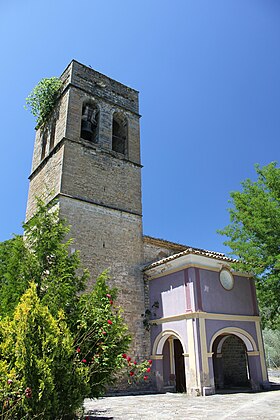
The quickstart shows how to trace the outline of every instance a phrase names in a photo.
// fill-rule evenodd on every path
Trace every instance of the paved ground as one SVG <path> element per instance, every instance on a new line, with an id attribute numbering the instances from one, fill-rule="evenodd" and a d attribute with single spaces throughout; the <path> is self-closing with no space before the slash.
<path id="1" fill-rule="evenodd" d="M 171 420 L 175 419 L 186 420 L 224 420 L 228 419 L 257 420 L 265 419 L 269 420 L 280 419 L 280 390 L 253 394 L 249 393 L 218 395 L 203 397 L 188 397 L 183 394 L 164 394 L 133 396 L 107 397 L 99 400 L 86 400 L 85 404 L 86 412 L 90 420 L 107 420 L 111 419 L 118 420 L 138 420 L 143 419 L 152 420 Z"/>
<path id="2" fill-rule="evenodd" d="M 172 394 L 174 393 L 147 395 L 108 397 L 97 400 L 85 400 L 85 413 L 90 420 L 158 420 L 171 420 L 175 419 L 186 420 L 228 420 L 232 419 L 253 420 L 269 420 L 280 419 L 280 390 L 276 390 L 267 392 L 253 393 L 217 394 L 212 396 L 202 397 L 191 397 L 184 394 Z M 273 378 L 274 382 L 278 382 L 277 378 Z"/>

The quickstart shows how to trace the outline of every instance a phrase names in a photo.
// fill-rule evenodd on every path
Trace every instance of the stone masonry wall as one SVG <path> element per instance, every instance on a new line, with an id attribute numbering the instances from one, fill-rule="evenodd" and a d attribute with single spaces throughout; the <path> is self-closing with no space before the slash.
<path id="1" fill-rule="evenodd" d="M 60 204 L 60 215 L 65 218 L 71 226 L 71 235 L 74 239 L 73 247 L 79 250 L 82 263 L 89 270 L 91 275 L 88 288 L 92 285 L 99 274 L 104 270 L 108 270 L 111 278 L 110 285 L 118 288 L 118 303 L 124 308 L 124 316 L 133 337 L 131 352 L 136 356 L 149 356 L 149 337 L 144 329 L 141 314 L 145 312 L 144 301 L 144 285 L 141 267 L 143 257 L 142 242 L 142 228 L 141 217 L 134 215 L 110 209 L 62 196 L 59 200 Z"/>
<path id="2" fill-rule="evenodd" d="M 142 210 L 141 203 L 141 175 L 139 166 L 133 164 L 127 161 L 116 158 L 98 148 L 87 146 L 77 142 L 70 142 L 68 141 L 65 146 L 65 152 L 63 168 L 62 188 L 62 192 L 69 195 L 82 198 L 86 200 L 91 200 L 98 203 L 141 215 Z"/>
<path id="3" fill-rule="evenodd" d="M 224 375 L 224 387 L 239 386 L 244 386 L 248 385 L 248 381 L 246 355 L 246 349 L 244 345 L 240 339 L 235 336 L 229 336 L 224 342 L 222 348 L 223 369 Z"/>
<path id="4" fill-rule="evenodd" d="M 71 76 L 71 84 L 72 84 L 90 93 L 91 95 L 96 96 L 114 104 L 122 107 L 135 113 L 139 113 L 138 98 L 138 92 L 135 90 L 92 69 L 74 60 L 71 62 L 72 67 Z"/>
<path id="5" fill-rule="evenodd" d="M 27 205 L 26 216 L 26 220 L 29 220 L 36 210 L 36 197 L 44 199 L 48 202 L 60 192 L 60 188 L 62 173 L 62 167 L 64 151 L 64 147 L 61 143 L 61 147 L 56 152 L 52 154 L 42 163 L 40 167 L 31 177 L 30 181 Z"/>

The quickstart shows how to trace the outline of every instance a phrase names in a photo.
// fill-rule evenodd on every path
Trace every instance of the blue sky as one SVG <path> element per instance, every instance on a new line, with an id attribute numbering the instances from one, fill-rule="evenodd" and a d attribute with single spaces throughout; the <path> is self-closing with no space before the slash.
<path id="1" fill-rule="evenodd" d="M 59 76 L 72 58 L 140 91 L 141 135 L 143 174 L 143 210 L 144 233 L 177 242 L 218 251 L 227 251 L 223 244 L 224 239 L 215 232 L 230 222 L 227 210 L 230 191 L 240 189 L 240 182 L 246 178 L 255 178 L 254 163 L 264 165 L 279 158 L 280 114 L 280 2 L 276 0 L 117 0 L 88 1 L 58 0 L 54 1 L 2 0 L 0 5 L 1 95 L 0 109 L 2 138 L 0 158 L 1 198 L 0 214 L 1 218 L 0 240 L 4 240 L 21 231 L 21 223 L 24 219 L 35 131 L 35 122 L 31 114 L 23 109 L 25 98 L 41 78 Z"/>

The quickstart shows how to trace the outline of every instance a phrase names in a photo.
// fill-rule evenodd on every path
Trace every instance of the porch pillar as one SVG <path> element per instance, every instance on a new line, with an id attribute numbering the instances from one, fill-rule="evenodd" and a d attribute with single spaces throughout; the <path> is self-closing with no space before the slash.
<path id="1" fill-rule="evenodd" d="M 153 363 L 152 365 L 154 373 L 155 373 L 154 382 L 156 388 L 159 392 L 163 391 L 164 384 L 163 375 L 163 355 L 154 355 L 150 357 L 153 361 Z"/>

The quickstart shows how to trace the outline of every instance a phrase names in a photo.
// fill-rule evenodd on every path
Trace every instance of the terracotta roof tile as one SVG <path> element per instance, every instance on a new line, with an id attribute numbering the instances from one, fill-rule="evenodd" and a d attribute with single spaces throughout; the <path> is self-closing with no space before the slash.
<path id="1" fill-rule="evenodd" d="M 232 263 L 235 263 L 239 260 L 228 257 L 223 253 L 197 248 L 190 247 L 186 247 L 186 249 L 180 252 L 147 265 L 143 270 L 147 270 L 158 266 L 165 263 L 176 259 L 189 254 L 201 255 L 206 257 L 224 261 Z M 169 243 L 174 245 L 183 246 L 183 245 L 170 242 L 160 239 L 153 238 L 149 237 L 145 237 L 150 239 L 156 241 Z"/>

